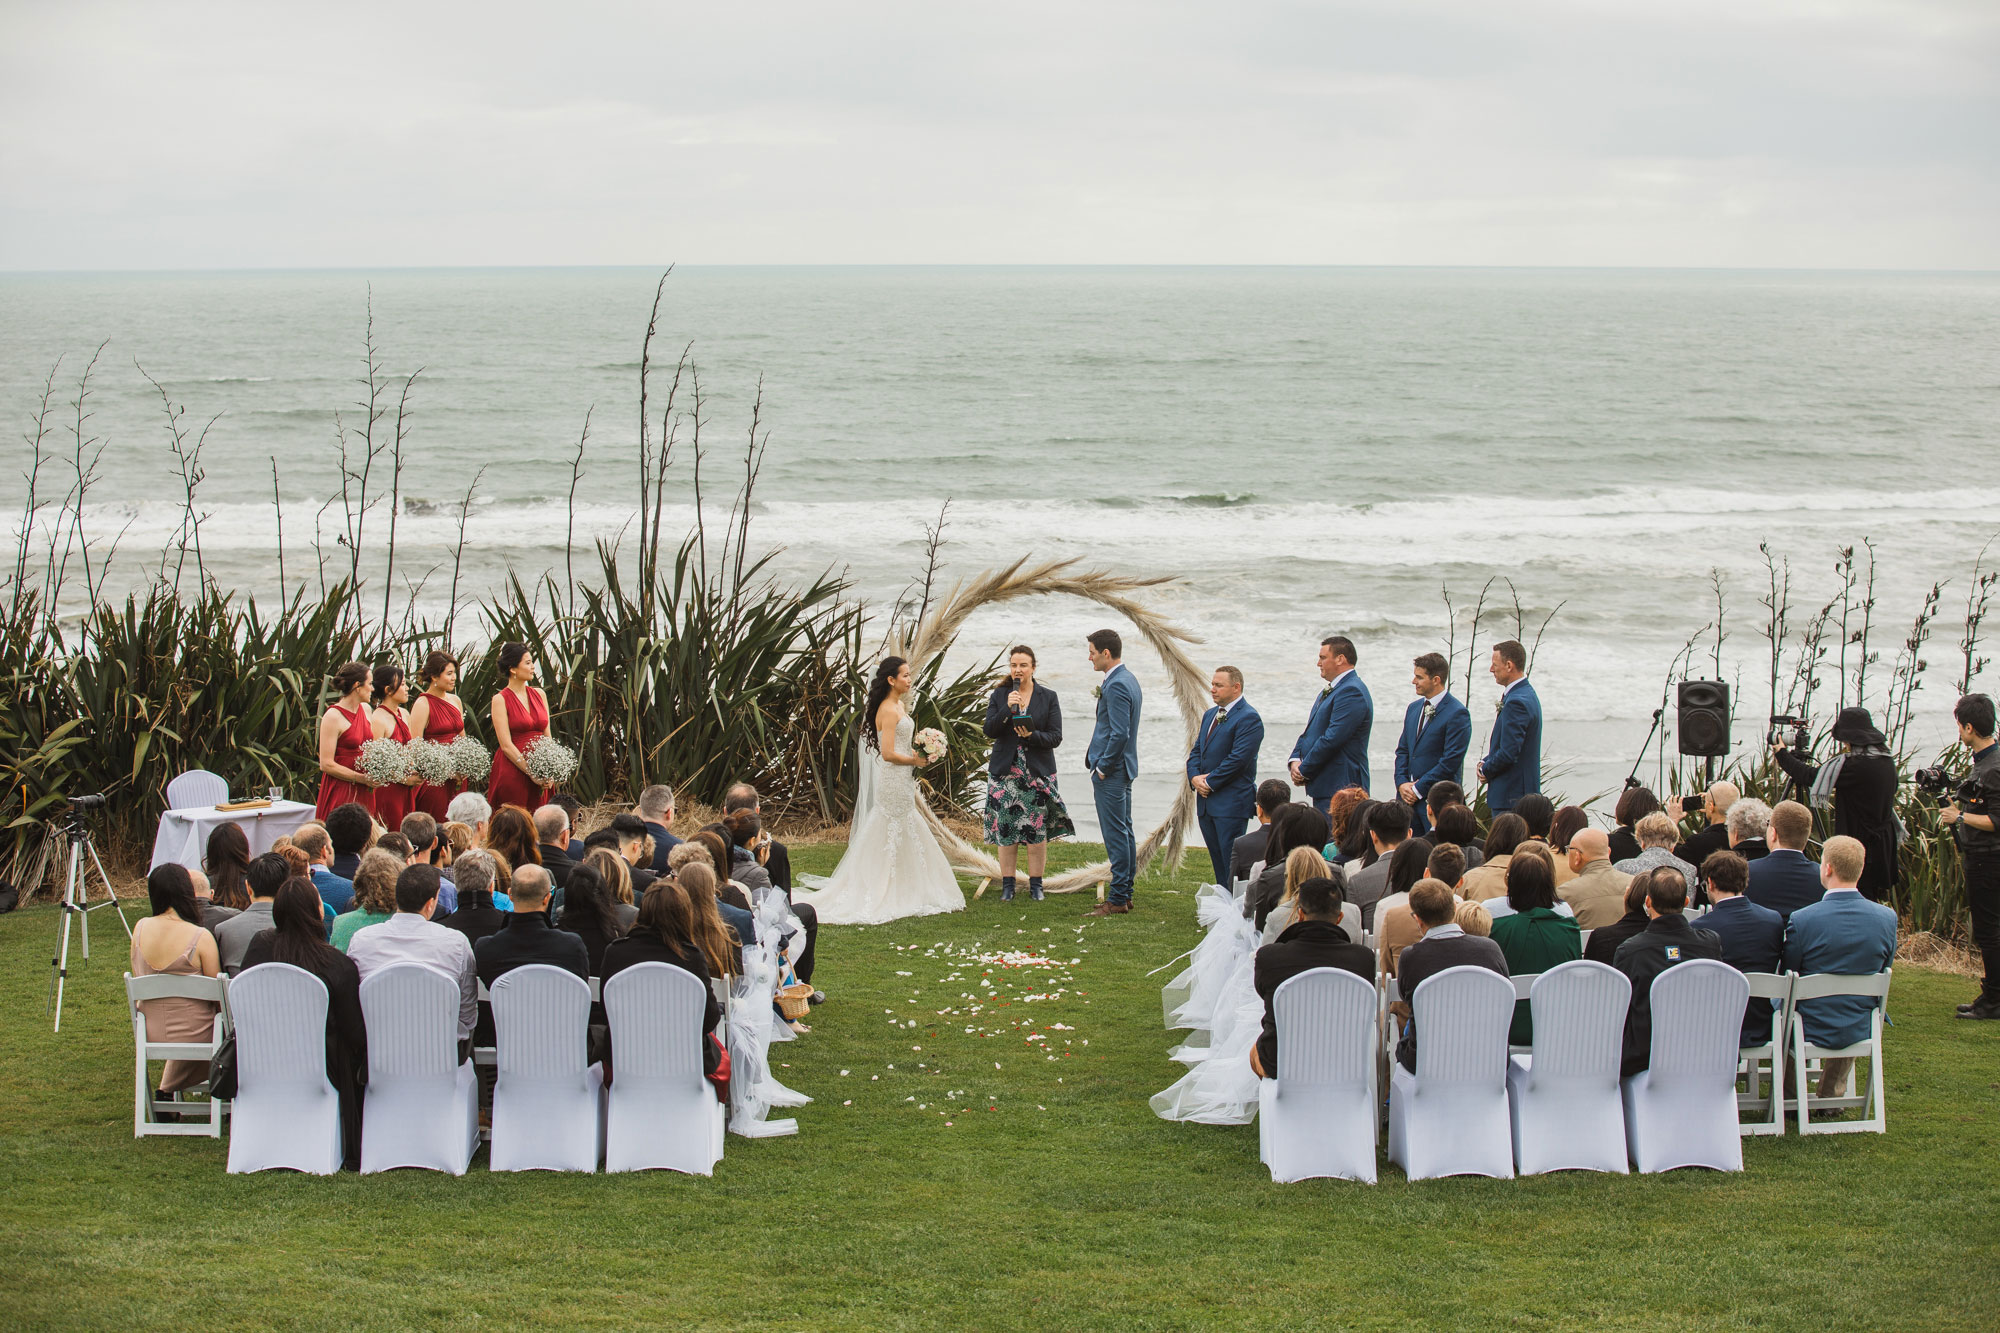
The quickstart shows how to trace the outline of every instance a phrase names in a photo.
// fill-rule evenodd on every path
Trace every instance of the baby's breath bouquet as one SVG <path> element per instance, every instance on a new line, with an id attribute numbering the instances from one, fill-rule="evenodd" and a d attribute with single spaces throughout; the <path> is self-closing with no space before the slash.
<path id="1" fill-rule="evenodd" d="M 408 745 L 412 767 L 416 776 L 424 783 L 436 786 L 444 785 L 457 776 L 456 760 L 450 747 L 432 741 L 417 739 Z"/>
<path id="2" fill-rule="evenodd" d="M 387 738 L 376 738 L 366 742 L 360 747 L 357 768 L 379 787 L 404 783 L 413 775 L 412 759 L 406 744 Z"/>
<path id="3" fill-rule="evenodd" d="M 471 787 L 479 787 L 486 783 L 491 771 L 492 759 L 490 752 L 472 735 L 465 733 L 456 738 L 448 747 L 453 760 L 457 777 Z"/>
<path id="4" fill-rule="evenodd" d="M 544 736 L 523 752 L 523 771 L 539 786 L 551 789 L 563 787 L 572 779 L 578 767 L 578 758 L 574 751 L 551 737 Z"/>

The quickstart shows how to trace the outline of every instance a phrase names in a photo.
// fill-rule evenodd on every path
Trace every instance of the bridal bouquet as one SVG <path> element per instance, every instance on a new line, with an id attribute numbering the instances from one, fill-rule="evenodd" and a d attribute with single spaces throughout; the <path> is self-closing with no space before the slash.
<path id="1" fill-rule="evenodd" d="M 417 739 L 409 743 L 408 750 L 414 774 L 424 783 L 435 786 L 443 785 L 457 776 L 457 762 L 450 747 L 432 741 Z"/>
<path id="2" fill-rule="evenodd" d="M 935 761 L 944 756 L 948 748 L 946 736 L 937 728 L 926 728 L 914 734 L 913 743 L 916 749 L 930 760 Z"/>
<path id="3" fill-rule="evenodd" d="M 552 789 L 562 787 L 570 781 L 579 766 L 576 753 L 552 738 L 544 736 L 523 752 L 523 772 L 539 786 Z"/>
<path id="4" fill-rule="evenodd" d="M 357 768 L 379 787 L 406 783 L 413 773 L 412 758 L 407 747 L 402 743 L 384 737 L 366 741 L 360 748 Z"/>
<path id="5" fill-rule="evenodd" d="M 456 776 L 470 787 L 478 787 L 486 782 L 490 774 L 492 763 L 491 753 L 468 732 L 456 738 L 447 748 L 452 758 Z"/>

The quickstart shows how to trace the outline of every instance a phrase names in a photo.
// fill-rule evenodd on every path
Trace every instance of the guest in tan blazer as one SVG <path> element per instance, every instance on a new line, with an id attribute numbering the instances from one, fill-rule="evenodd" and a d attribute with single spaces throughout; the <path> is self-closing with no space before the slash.
<path id="1" fill-rule="evenodd" d="M 1408 906 L 1409 891 L 1388 896 L 1377 903 L 1375 923 L 1378 950 L 1385 975 L 1394 976 L 1402 949 L 1422 938 L 1425 929 Z M 1465 859 L 1463 851 L 1455 845 L 1446 843 L 1433 848 L 1426 862 L 1425 877 L 1443 884 L 1452 891 L 1455 901 L 1465 873 Z"/>
<path id="2" fill-rule="evenodd" d="M 1612 925 L 1624 915 L 1624 897 L 1632 877 L 1615 869 L 1609 859 L 1609 837 L 1603 830 L 1592 827 L 1581 830 L 1571 839 L 1568 857 L 1574 876 L 1558 890 L 1558 896 L 1571 907 L 1581 928 L 1587 930 Z"/>

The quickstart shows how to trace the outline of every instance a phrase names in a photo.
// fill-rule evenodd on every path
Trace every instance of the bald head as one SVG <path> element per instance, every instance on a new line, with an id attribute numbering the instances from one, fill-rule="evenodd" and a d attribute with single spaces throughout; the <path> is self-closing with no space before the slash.
<path id="1" fill-rule="evenodd" d="M 1603 829 L 1594 826 L 1590 826 L 1576 832 L 1571 838 L 1570 849 L 1573 857 L 1579 857 L 1583 863 L 1604 859 L 1608 859 L 1610 849 L 1608 835 Z"/>

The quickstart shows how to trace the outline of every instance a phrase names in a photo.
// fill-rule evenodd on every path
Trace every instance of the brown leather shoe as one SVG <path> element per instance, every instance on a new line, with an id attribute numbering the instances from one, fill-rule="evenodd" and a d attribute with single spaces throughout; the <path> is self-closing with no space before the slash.
<path id="1" fill-rule="evenodd" d="M 1091 911 L 1085 914 L 1087 918 L 1102 918 L 1117 914 L 1128 914 L 1131 910 L 1131 905 L 1106 902 L 1100 904 Z"/>

